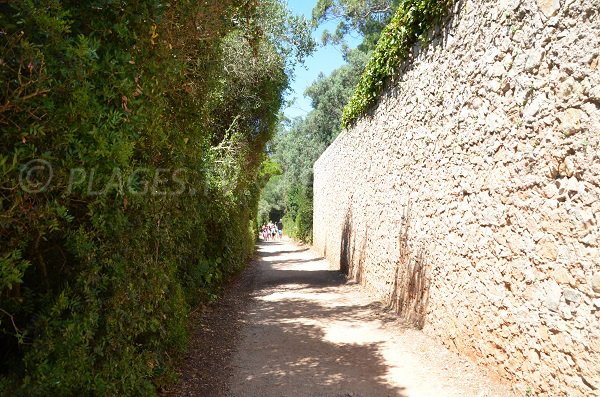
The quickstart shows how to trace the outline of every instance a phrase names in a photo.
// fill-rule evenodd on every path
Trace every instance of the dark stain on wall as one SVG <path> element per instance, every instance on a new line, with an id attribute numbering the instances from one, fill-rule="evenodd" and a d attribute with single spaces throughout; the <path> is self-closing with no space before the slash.
<path id="1" fill-rule="evenodd" d="M 395 272 L 394 283 L 390 300 L 390 307 L 393 308 L 406 323 L 421 330 L 425 324 L 430 285 L 429 268 L 426 249 L 418 248 L 413 255 L 411 251 L 410 238 L 411 210 L 409 203 L 404 209 L 401 222 L 398 240 L 399 253 Z"/>

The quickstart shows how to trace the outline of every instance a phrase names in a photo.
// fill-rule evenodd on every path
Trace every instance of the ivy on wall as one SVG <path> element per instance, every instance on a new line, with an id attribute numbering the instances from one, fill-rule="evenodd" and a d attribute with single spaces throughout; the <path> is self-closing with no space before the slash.
<path id="1" fill-rule="evenodd" d="M 392 76 L 394 72 L 408 57 L 412 46 L 443 18 L 450 9 L 453 0 L 406 0 L 400 4 L 394 16 L 381 35 L 375 50 L 360 79 L 348 103 L 344 109 L 341 122 L 343 128 L 348 128 L 375 103 L 384 86 L 386 79 Z"/>

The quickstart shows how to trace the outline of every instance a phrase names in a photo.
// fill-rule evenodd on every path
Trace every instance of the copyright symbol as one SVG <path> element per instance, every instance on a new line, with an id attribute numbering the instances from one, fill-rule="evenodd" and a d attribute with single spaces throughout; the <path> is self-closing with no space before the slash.
<path id="1" fill-rule="evenodd" d="M 44 191 L 49 185 L 53 177 L 53 169 L 51 165 L 48 161 L 40 159 L 32 159 L 21 167 L 21 171 L 19 177 L 19 184 L 22 190 L 28 193 L 38 193 Z"/>

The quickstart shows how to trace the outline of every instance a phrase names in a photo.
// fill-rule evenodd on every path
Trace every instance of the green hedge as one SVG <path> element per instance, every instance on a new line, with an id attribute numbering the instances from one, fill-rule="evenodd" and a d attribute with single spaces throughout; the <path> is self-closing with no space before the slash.
<path id="1" fill-rule="evenodd" d="M 343 128 L 348 128 L 375 103 L 384 86 L 386 79 L 392 76 L 400 65 L 408 58 L 412 47 L 418 40 L 429 32 L 448 12 L 452 4 L 452 0 L 404 0 L 399 6 L 396 13 L 379 38 L 376 48 L 353 94 L 344 109 L 341 122 Z"/>
<path id="2" fill-rule="evenodd" d="M 288 192 L 287 202 L 287 211 L 283 218 L 284 231 L 286 235 L 295 239 L 308 243 L 312 243 L 313 231 L 313 207 L 312 184 L 305 186 L 301 184 L 294 184 Z"/>
<path id="3" fill-rule="evenodd" d="M 256 2 L 225 0 L 218 2 L 139 0 L 128 1 L 96 0 L 88 1 L 22 0 L 0 4 L 0 282 L 0 396 L 114 396 L 153 395 L 158 387 L 173 380 L 172 363 L 176 353 L 186 347 L 188 311 L 201 300 L 210 299 L 222 279 L 237 271 L 253 251 L 258 192 L 257 178 L 265 144 L 272 134 L 286 81 L 284 60 L 255 25 Z M 52 182 L 38 193 L 22 188 L 23 165 L 34 159 L 45 161 L 53 167 Z M 225 73 L 224 60 L 239 62 L 238 73 Z M 161 173 L 166 177 L 159 186 L 146 184 Z M 178 169 L 183 170 L 179 181 L 171 176 Z"/>

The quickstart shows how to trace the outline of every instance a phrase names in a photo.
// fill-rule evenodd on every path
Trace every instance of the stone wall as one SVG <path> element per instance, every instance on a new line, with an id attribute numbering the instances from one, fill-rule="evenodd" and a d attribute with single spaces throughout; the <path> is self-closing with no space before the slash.
<path id="1" fill-rule="evenodd" d="M 399 312 L 408 322 L 439 338 L 442 342 L 512 382 L 523 395 L 548 396 L 600 396 L 600 0 L 514 0 L 508 1 L 466 1 L 457 3 L 451 18 L 426 49 L 415 48 L 411 61 L 403 66 L 372 112 L 339 137 L 315 164 L 314 199 L 314 245 L 330 260 Z"/>

